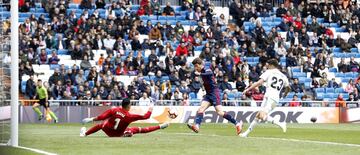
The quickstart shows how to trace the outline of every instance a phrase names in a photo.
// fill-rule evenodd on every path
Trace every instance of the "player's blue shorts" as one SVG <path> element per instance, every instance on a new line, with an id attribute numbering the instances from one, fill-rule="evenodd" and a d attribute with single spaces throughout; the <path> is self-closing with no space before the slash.
<path id="1" fill-rule="evenodd" d="M 203 101 L 207 101 L 208 102 L 213 106 L 221 105 L 221 101 L 220 94 L 219 90 L 217 93 L 215 90 L 215 92 L 207 94 L 203 97 Z"/>

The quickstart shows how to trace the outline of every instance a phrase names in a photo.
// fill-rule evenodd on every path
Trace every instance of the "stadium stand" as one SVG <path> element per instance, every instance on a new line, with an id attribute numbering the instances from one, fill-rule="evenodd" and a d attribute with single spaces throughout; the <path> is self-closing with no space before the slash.
<path id="1" fill-rule="evenodd" d="M 20 27 L 20 61 L 21 91 L 28 98 L 33 86 L 28 80 L 42 79 L 49 82 L 49 91 L 53 99 L 121 99 L 127 97 L 138 100 L 143 92 L 147 92 L 153 101 L 164 100 L 172 100 L 201 99 L 203 92 L 202 87 L 191 72 L 191 62 L 197 55 L 206 61 L 206 67 L 212 68 L 216 74 L 218 83 L 223 83 L 223 78 L 228 77 L 232 89 L 223 90 L 229 99 L 242 100 L 252 99 L 252 94 L 241 94 L 241 83 L 247 86 L 256 81 L 264 70 L 266 59 L 277 58 L 282 66 L 282 71 L 288 76 L 293 86 L 293 79 L 298 79 L 300 87 L 304 88 L 305 92 L 298 93 L 292 92 L 285 100 L 291 100 L 295 94 L 300 98 L 311 100 L 335 101 L 338 93 L 342 93 L 345 99 L 353 92 L 359 99 L 360 83 L 358 85 L 360 32 L 359 22 L 360 8 L 356 2 L 345 6 L 340 2 L 317 3 L 287 3 L 275 7 L 271 6 L 240 2 L 237 0 L 229 1 L 229 15 L 215 13 L 213 4 L 208 1 L 182 1 L 181 6 L 166 6 L 146 0 L 142 0 L 139 5 L 132 4 L 129 0 L 121 0 L 104 5 L 96 4 L 74 4 L 64 0 L 51 0 L 44 3 L 32 3 L 27 1 L 23 9 L 19 15 Z M 0 8 L 3 22 L 7 22 L 10 14 L 7 8 Z M 164 12 L 171 10 L 175 12 L 166 16 Z M 91 98 L 84 96 L 87 91 L 91 92 Z M 174 96 L 174 91 L 178 91 L 180 95 Z M 43 48 L 47 54 L 40 54 Z M 80 76 L 80 70 L 85 72 Z M 351 78 L 354 82 L 348 83 Z"/>

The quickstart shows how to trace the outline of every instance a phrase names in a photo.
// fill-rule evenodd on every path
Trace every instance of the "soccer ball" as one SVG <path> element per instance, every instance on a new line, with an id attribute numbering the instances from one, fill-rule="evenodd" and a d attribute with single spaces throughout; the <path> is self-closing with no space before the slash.
<path id="1" fill-rule="evenodd" d="M 170 115 L 168 115 L 171 119 L 175 119 L 178 115 L 178 113 L 176 109 L 172 108 L 170 110 L 169 108 L 168 114 Z"/>
<path id="2" fill-rule="evenodd" d="M 49 115 L 51 114 L 47 114 L 46 116 L 46 120 L 49 122 L 53 121 L 52 120 L 51 116 Z"/>
<path id="3" fill-rule="evenodd" d="M 318 120 L 317 119 L 316 117 L 313 117 L 309 120 L 312 120 L 310 121 L 314 123 Z"/>

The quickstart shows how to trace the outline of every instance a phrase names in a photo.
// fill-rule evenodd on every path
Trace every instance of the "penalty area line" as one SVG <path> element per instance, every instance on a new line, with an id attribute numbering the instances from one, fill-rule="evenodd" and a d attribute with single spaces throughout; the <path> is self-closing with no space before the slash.
<path id="1" fill-rule="evenodd" d="M 318 141 L 310 140 L 292 139 L 284 138 L 266 137 L 248 137 L 242 139 L 255 139 L 272 140 L 278 140 L 282 141 L 297 142 L 308 143 L 319 144 L 332 145 L 343 146 L 356 147 L 360 147 L 360 145 L 358 144 L 340 143 L 336 142 Z M 229 136 L 219 135 L 213 134 L 209 135 L 196 133 L 166 133 L 162 132 L 159 134 L 167 134 L 180 135 L 195 136 L 199 136 L 216 137 L 231 137 Z M 239 138 L 241 138 L 240 136 Z"/>
<path id="2" fill-rule="evenodd" d="M 15 147 L 13 148 L 18 148 L 31 151 L 37 153 L 47 155 L 56 155 L 58 154 L 47 152 L 42 150 L 31 148 L 20 146 Z M 5 144 L 0 144 L 0 146 L 5 146 L 12 147 L 12 146 Z"/>

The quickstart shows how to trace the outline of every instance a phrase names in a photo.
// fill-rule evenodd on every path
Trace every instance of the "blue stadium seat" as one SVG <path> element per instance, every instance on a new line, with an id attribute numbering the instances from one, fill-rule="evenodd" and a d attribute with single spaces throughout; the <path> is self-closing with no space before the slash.
<path id="1" fill-rule="evenodd" d="M 344 99 L 345 100 L 349 98 L 349 94 L 348 93 L 344 93 L 342 94 Z"/>
<path id="2" fill-rule="evenodd" d="M 344 78 L 345 76 L 346 75 L 340 72 L 336 72 L 338 73 L 335 73 L 335 77 Z"/>
<path id="3" fill-rule="evenodd" d="M 335 93 L 345 93 L 345 90 L 342 88 L 336 88 L 335 91 Z"/>
<path id="4" fill-rule="evenodd" d="M 157 16 L 155 16 L 151 15 L 150 17 L 149 15 L 149 20 L 157 20 Z"/>
<path id="5" fill-rule="evenodd" d="M 145 23 L 148 19 L 149 21 L 149 16 L 145 15 L 141 16 L 140 15 L 140 20 L 144 21 Z"/>
<path id="6" fill-rule="evenodd" d="M 94 81 L 89 81 L 89 87 L 92 88 L 94 87 L 95 83 Z"/>
<path id="7" fill-rule="evenodd" d="M 344 28 L 338 27 L 340 28 L 335 28 L 335 31 L 338 32 L 346 32 L 348 31 Z"/>
<path id="8" fill-rule="evenodd" d="M 308 83 L 309 83 L 313 80 L 310 78 L 305 78 L 305 82 Z"/>
<path id="9" fill-rule="evenodd" d="M 344 83 L 348 83 L 350 79 L 353 79 L 351 78 L 344 78 L 340 79 L 343 80 L 340 82 Z"/>
<path id="10" fill-rule="evenodd" d="M 327 88 L 325 89 L 326 93 L 335 93 L 335 89 L 333 88 Z"/>
<path id="11" fill-rule="evenodd" d="M 289 92 L 287 96 L 287 98 L 294 98 L 292 97 L 296 94 L 293 92 Z"/>
<path id="12" fill-rule="evenodd" d="M 140 7 L 140 5 L 131 5 L 131 10 L 138 10 Z"/>
<path id="13" fill-rule="evenodd" d="M 79 8 L 79 4 L 71 3 L 69 5 L 69 9 L 78 9 Z"/>
<path id="14" fill-rule="evenodd" d="M 59 55 L 67 55 L 68 54 L 68 50 L 64 49 L 62 50 L 58 50 L 57 53 Z"/>
<path id="15" fill-rule="evenodd" d="M 60 65 L 56 64 L 51 64 L 50 66 L 50 70 L 55 70 L 56 68 L 60 68 Z"/>
<path id="16" fill-rule="evenodd" d="M 324 18 L 317 18 L 318 23 L 323 23 L 324 22 Z"/>
<path id="17" fill-rule="evenodd" d="M 195 51 L 202 51 L 202 50 L 204 46 L 196 46 L 195 49 Z"/>
<path id="18" fill-rule="evenodd" d="M 307 89 L 307 90 L 311 88 L 311 84 L 309 82 L 305 82 L 307 83 L 304 83 L 305 89 Z"/>
<path id="19" fill-rule="evenodd" d="M 357 78 L 359 75 L 357 72 L 353 72 L 353 78 Z"/>
<path id="20" fill-rule="evenodd" d="M 353 73 L 352 72 L 348 72 L 346 73 L 345 74 L 345 78 L 352 78 L 353 77 Z"/>
<path id="21" fill-rule="evenodd" d="M 259 62 L 259 57 L 254 57 L 253 60 L 255 62 Z"/>
<path id="22" fill-rule="evenodd" d="M 338 53 L 342 52 L 341 48 L 337 47 L 336 46 L 333 50 L 334 53 Z"/>
<path id="23" fill-rule="evenodd" d="M 334 68 L 329 68 L 329 72 L 335 72 L 336 73 L 337 72 L 337 68 L 333 67 Z"/>
<path id="24" fill-rule="evenodd" d="M 315 98 L 319 100 L 325 99 L 324 98 L 324 93 L 317 93 Z"/>
<path id="25" fill-rule="evenodd" d="M 358 49 L 356 48 L 351 48 L 351 52 L 354 53 L 358 53 Z"/>
<path id="26" fill-rule="evenodd" d="M 274 22 L 281 22 L 282 20 L 282 18 L 280 17 L 276 17 L 275 19 L 274 17 Z"/>
<path id="27" fill-rule="evenodd" d="M 42 8 L 41 3 L 35 3 L 35 7 L 37 8 L 41 8 L 41 6 Z"/>
<path id="28" fill-rule="evenodd" d="M 165 81 L 169 80 L 169 76 L 162 76 L 162 77 L 161 81 Z"/>
<path id="29" fill-rule="evenodd" d="M 301 69 L 299 68 L 293 68 L 291 69 L 293 73 L 296 72 L 301 72 Z"/>
<path id="30" fill-rule="evenodd" d="M 334 98 L 334 94 L 336 96 L 336 94 L 332 93 L 326 93 L 325 95 L 324 93 L 324 98 L 333 99 Z M 337 97 L 335 97 L 335 98 L 336 98 Z"/>
<path id="31" fill-rule="evenodd" d="M 280 60 L 280 62 L 286 62 L 286 57 L 281 57 Z"/>
<path id="32" fill-rule="evenodd" d="M 315 91 L 315 93 L 325 93 L 325 92 L 324 88 L 316 88 Z"/>
<path id="33" fill-rule="evenodd" d="M 166 20 L 176 20 L 176 17 L 174 16 L 166 16 Z"/>
<path id="34" fill-rule="evenodd" d="M 355 58 L 360 58 L 360 53 L 355 53 Z"/>
<path id="35" fill-rule="evenodd" d="M 21 92 L 24 93 L 26 92 L 26 81 L 21 81 Z"/>
<path id="36" fill-rule="evenodd" d="M 330 27 L 337 28 L 339 27 L 338 23 L 330 23 Z"/>
<path id="37" fill-rule="evenodd" d="M 187 18 L 184 16 L 176 16 L 176 20 L 178 21 L 185 20 Z"/>
<path id="38" fill-rule="evenodd" d="M 228 98 L 231 100 L 235 99 L 235 94 L 233 93 L 228 93 Z"/>

